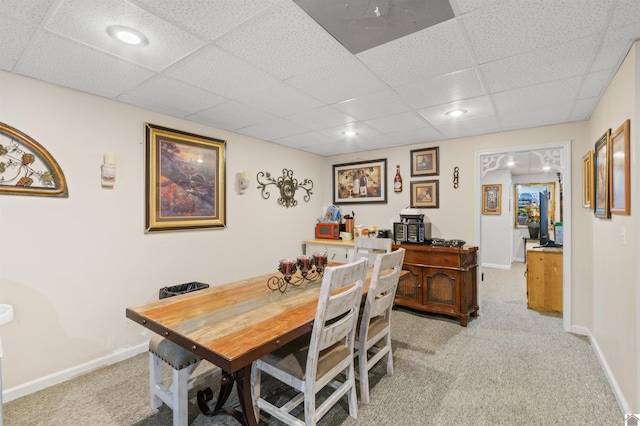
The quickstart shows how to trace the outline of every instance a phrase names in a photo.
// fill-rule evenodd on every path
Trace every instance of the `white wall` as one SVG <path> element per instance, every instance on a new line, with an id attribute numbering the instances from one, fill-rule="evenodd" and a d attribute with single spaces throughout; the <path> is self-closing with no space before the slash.
<path id="1" fill-rule="evenodd" d="M 67 179 L 69 198 L 56 198 L 1 195 L 0 252 L 0 302 L 13 304 L 16 314 L 14 321 L 0 328 L 4 352 L 2 363 L 5 390 L 111 355 L 143 343 L 149 336 L 147 331 L 125 318 L 125 308 L 157 299 L 160 287 L 194 281 L 214 285 L 276 270 L 279 258 L 300 255 L 302 238 L 310 238 L 325 195 L 325 159 L 321 157 L 66 89 L 0 72 L 0 116 L 2 121 L 26 133 L 45 147 L 59 163 Z M 144 233 L 144 122 L 227 140 L 227 229 L 148 234 Z M 283 168 L 290 168 L 299 180 L 310 177 L 315 185 L 310 202 L 303 202 L 301 193 L 297 194 L 299 206 L 288 209 L 277 205 L 278 192 L 271 191 L 271 198 L 265 201 L 257 188 L 256 173 L 264 170 L 280 176 Z M 114 151 L 118 157 L 116 184 L 112 190 L 101 188 L 100 167 L 105 151 Z M 252 178 L 246 196 L 234 192 L 233 175 L 246 169 Z"/>
<path id="2" fill-rule="evenodd" d="M 484 185 L 490 185 L 501 184 L 501 215 L 481 215 L 481 245 L 482 249 L 481 258 L 481 265 L 487 267 L 509 269 L 511 265 L 512 251 L 512 246 L 510 242 L 512 238 L 512 234 L 511 230 L 513 227 L 511 220 L 513 216 L 510 199 L 510 191 L 512 178 L 509 170 L 496 170 L 487 173 L 483 178 L 481 184 Z"/>

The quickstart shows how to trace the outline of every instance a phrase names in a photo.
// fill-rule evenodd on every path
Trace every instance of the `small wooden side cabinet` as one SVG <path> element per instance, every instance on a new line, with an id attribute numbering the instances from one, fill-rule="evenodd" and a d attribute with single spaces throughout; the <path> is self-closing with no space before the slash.
<path id="1" fill-rule="evenodd" d="M 527 305 L 529 309 L 548 312 L 555 312 L 562 313 L 563 309 L 563 255 L 562 248 L 535 248 L 527 251 Z"/>
<path id="2" fill-rule="evenodd" d="M 395 304 L 425 312 L 447 315 L 455 318 L 459 318 L 461 326 L 467 326 L 469 316 L 478 316 L 477 287 L 477 247 L 446 247 L 412 244 L 393 245 L 394 250 L 400 247 L 406 249 L 403 269 L 411 272 L 400 279 L 396 293 Z"/>

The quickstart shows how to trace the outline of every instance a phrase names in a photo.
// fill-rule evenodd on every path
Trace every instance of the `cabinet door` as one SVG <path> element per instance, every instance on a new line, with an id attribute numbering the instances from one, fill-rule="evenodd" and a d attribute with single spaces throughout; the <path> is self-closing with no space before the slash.
<path id="1" fill-rule="evenodd" d="M 460 312 L 460 298 L 459 289 L 457 284 L 459 280 L 459 273 L 455 271 L 451 271 L 437 268 L 424 268 L 423 273 L 423 284 L 425 288 L 425 295 L 424 304 L 432 307 L 439 305 L 445 308 L 452 308 L 456 312 Z"/>
<path id="2" fill-rule="evenodd" d="M 402 278 L 399 282 L 396 292 L 396 303 L 406 306 L 418 306 L 422 304 L 423 297 L 422 280 L 422 268 L 420 267 L 409 265 L 404 265 L 402 269 L 409 271 L 410 273 Z"/>

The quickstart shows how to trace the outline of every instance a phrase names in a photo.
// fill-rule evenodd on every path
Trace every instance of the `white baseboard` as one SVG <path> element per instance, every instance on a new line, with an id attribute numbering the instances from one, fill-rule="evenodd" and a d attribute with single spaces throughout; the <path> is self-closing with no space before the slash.
<path id="1" fill-rule="evenodd" d="M 511 264 L 506 265 L 500 264 L 494 264 L 484 263 L 480 266 L 482 267 L 500 269 L 507 269 L 507 270 L 511 268 Z"/>
<path id="2" fill-rule="evenodd" d="M 85 363 L 38 379 L 3 391 L 2 396 L 3 402 L 8 402 L 21 397 L 66 381 L 102 367 L 110 365 L 140 354 L 148 350 L 148 342 L 136 346 L 127 348 L 100 358 Z"/>
<path id="3" fill-rule="evenodd" d="M 625 413 L 631 413 L 629 406 L 623 395 L 623 394 L 602 353 L 596 340 L 588 329 L 587 334 L 591 343 L 596 356 L 610 385 L 616 399 L 621 410 L 621 419 Z"/>

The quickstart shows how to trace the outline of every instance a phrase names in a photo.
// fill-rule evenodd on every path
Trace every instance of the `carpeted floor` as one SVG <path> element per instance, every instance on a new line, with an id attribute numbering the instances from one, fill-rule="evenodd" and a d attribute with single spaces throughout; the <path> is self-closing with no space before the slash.
<path id="1" fill-rule="evenodd" d="M 480 316 L 470 321 L 467 329 L 447 317 L 429 316 L 401 309 L 394 310 L 392 320 L 395 372 L 394 376 L 387 376 L 381 362 L 371 373 L 371 404 L 359 404 L 357 421 L 349 418 L 346 402 L 341 402 L 320 421 L 319 425 L 450 425 L 454 424 L 497 425 L 531 424 L 536 425 L 622 425 L 624 418 L 587 338 L 563 332 L 561 315 L 550 315 L 528 310 L 526 306 L 524 264 L 514 263 L 510 271 L 484 268 L 484 281 L 479 283 L 481 298 Z M 158 410 L 150 409 L 148 393 L 148 358 L 147 353 L 5 404 L 3 408 L 5 426 L 42 425 L 130 425 L 159 426 L 172 424 L 171 410 L 164 406 Z M 238 425 L 228 416 L 206 417 L 198 412 L 194 390 L 190 395 L 190 423 L 194 425 Z M 278 397 L 287 390 L 282 386 L 272 382 L 265 392 Z M 280 425 L 276 420 L 261 417 L 262 425 Z M 234 404 L 238 400 L 233 394 L 227 405 Z"/>

